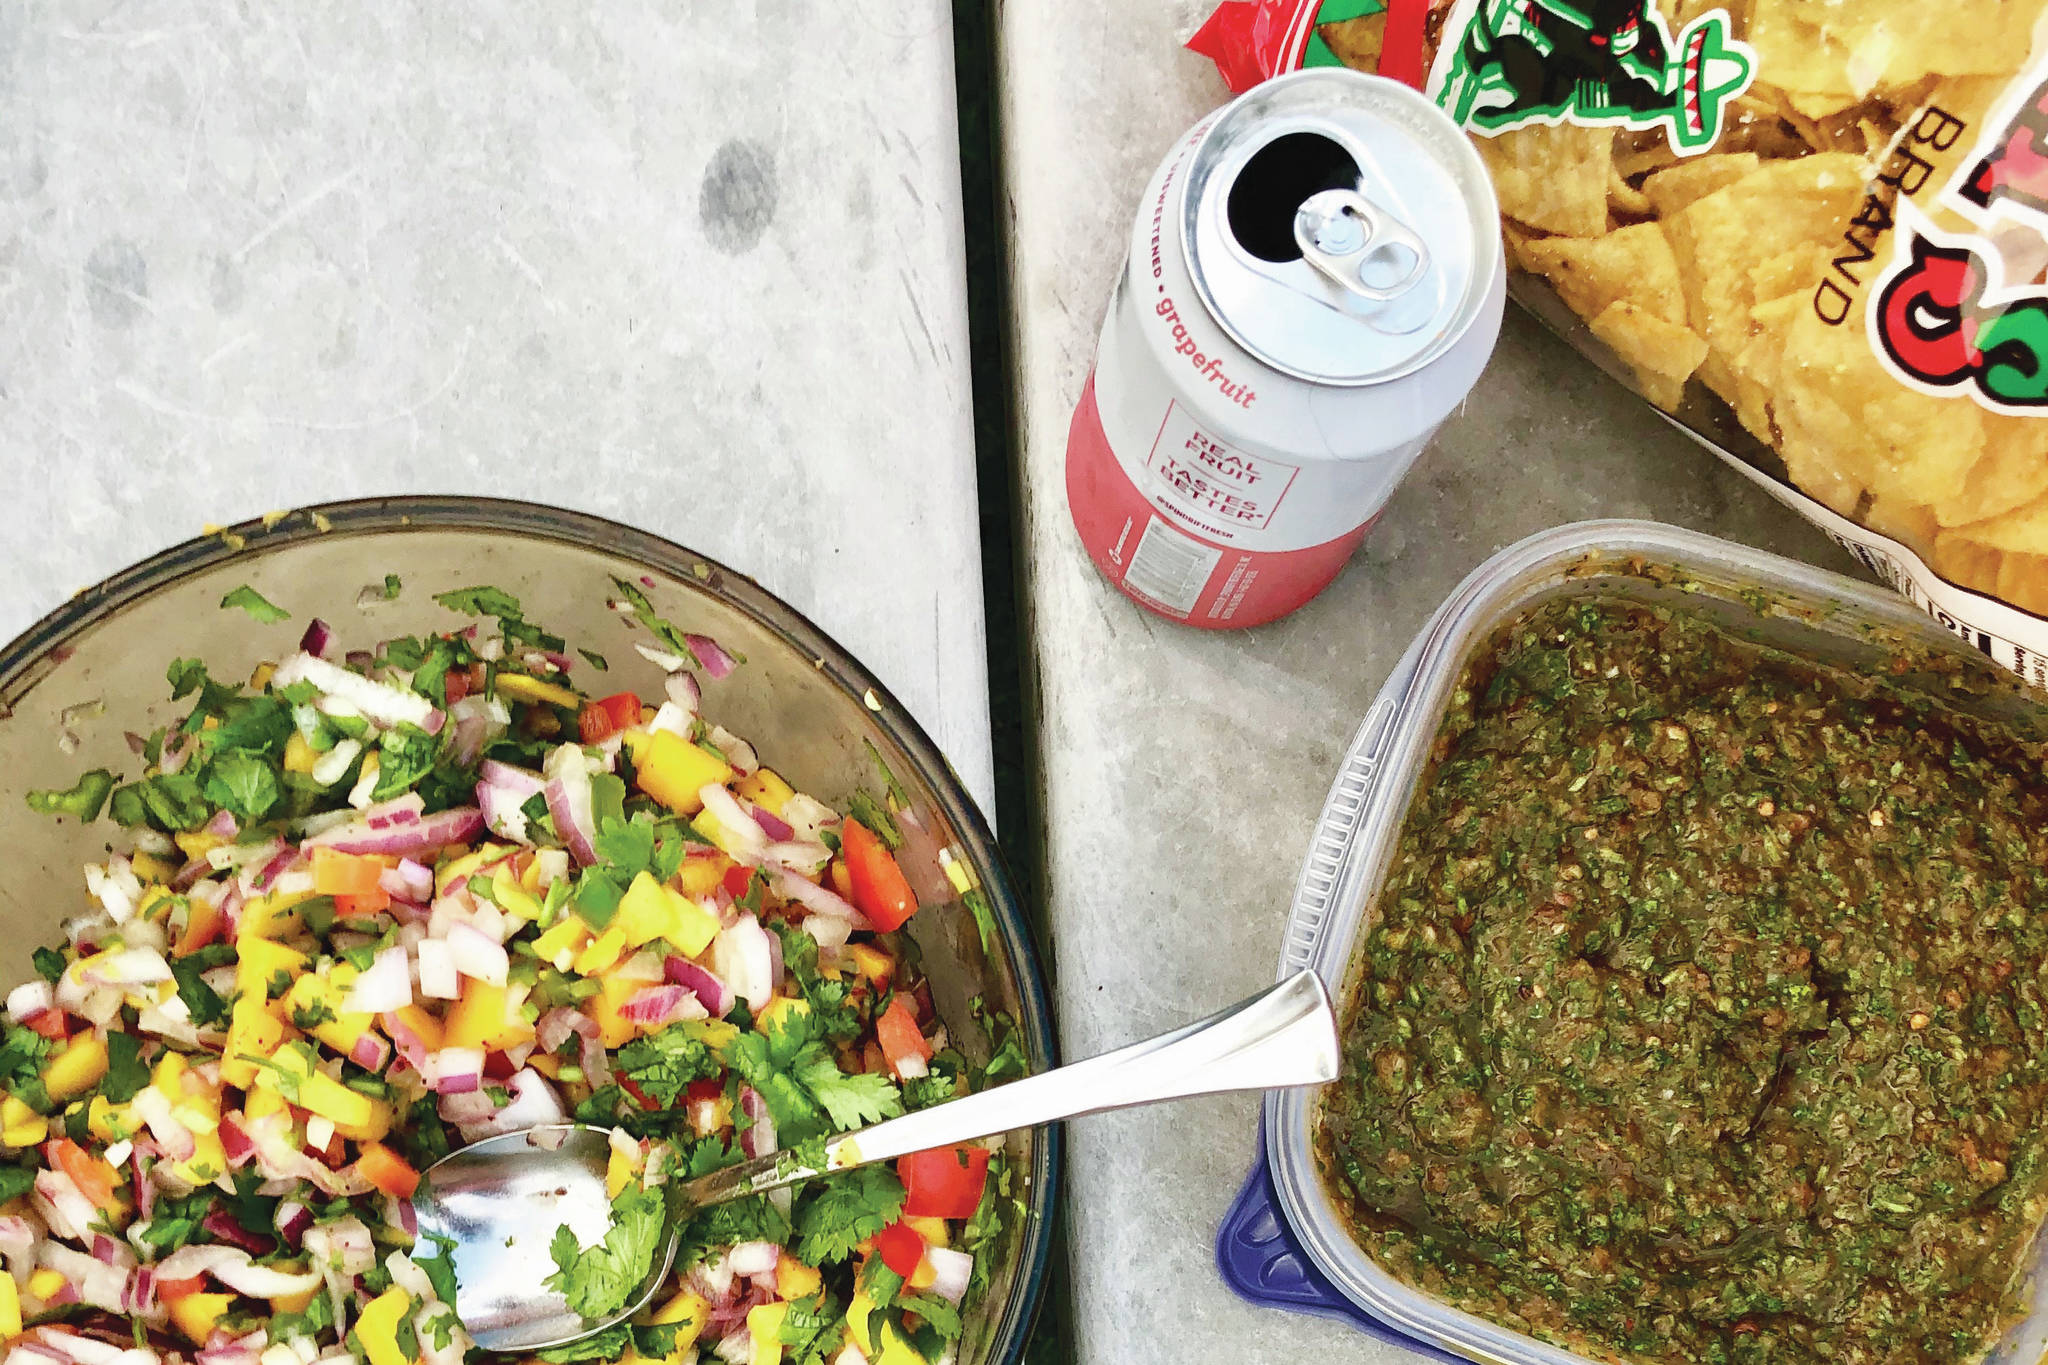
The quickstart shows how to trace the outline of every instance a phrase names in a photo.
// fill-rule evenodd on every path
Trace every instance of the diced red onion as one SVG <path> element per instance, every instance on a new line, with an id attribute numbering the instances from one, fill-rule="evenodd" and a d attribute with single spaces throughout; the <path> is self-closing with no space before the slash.
<path id="1" fill-rule="evenodd" d="M 331 627 L 321 619 L 316 617 L 310 621 L 299 643 L 299 649 L 305 653 L 316 658 L 323 658 L 333 639 L 333 633 Z"/>
<path id="2" fill-rule="evenodd" d="M 739 846 L 721 848 L 737 861 L 750 865 L 758 862 L 770 843 L 766 834 L 725 787 L 716 783 L 703 785 L 698 792 L 699 799 L 717 822 Z"/>
<path id="3" fill-rule="evenodd" d="M 256 1153 L 254 1143 L 244 1130 L 234 1114 L 225 1114 L 221 1118 L 218 1133 L 231 1167 L 240 1168 Z"/>
<path id="4" fill-rule="evenodd" d="M 140 1365 L 144 1362 L 156 1362 L 160 1357 L 153 1351 L 139 1348 L 123 1347 L 52 1326 L 39 1329 L 42 1346 L 55 1353 L 55 1358 L 70 1365 Z M 79 1301 L 75 1292 L 68 1298 L 53 1298 L 50 1303 Z M 36 1349 L 24 1344 L 13 1348 L 8 1358 L 17 1352 Z"/>
<path id="5" fill-rule="evenodd" d="M 481 1048 L 444 1048 L 438 1052 L 429 1054 L 429 1068 L 433 1074 L 433 1086 L 437 1093 L 445 1095 L 466 1093 L 480 1088 L 485 1056 Z"/>
<path id="6" fill-rule="evenodd" d="M 446 724 L 446 713 L 437 708 L 430 711 L 425 721 L 421 723 L 420 728 L 430 736 L 438 736 Z"/>
<path id="7" fill-rule="evenodd" d="M 350 1060 L 374 1074 L 382 1073 L 391 1056 L 391 1047 L 387 1040 L 377 1033 L 366 1031 L 353 1040 L 349 1053 Z"/>
<path id="8" fill-rule="evenodd" d="M 591 865 L 598 861 L 594 846 L 596 827 L 590 776 L 584 756 L 576 746 L 564 744 L 549 753 L 544 763 L 545 799 L 557 834 L 580 864 Z"/>
<path id="9" fill-rule="evenodd" d="M 453 1000 L 459 998 L 461 991 L 459 976 L 452 950 L 446 940 L 429 938 L 421 941 L 416 948 L 420 994 L 431 999 Z"/>
<path id="10" fill-rule="evenodd" d="M 664 964 L 666 979 L 689 990 L 713 1018 L 723 1018 L 731 1009 L 735 994 L 718 976 L 678 953 L 667 958 Z"/>
<path id="11" fill-rule="evenodd" d="M 852 904 L 827 888 L 788 871 L 779 868 L 770 873 L 770 885 L 779 896 L 816 914 L 844 919 L 853 927 L 867 928 L 871 925 Z"/>
<path id="12" fill-rule="evenodd" d="M 275 1224 L 279 1237 L 288 1245 L 295 1249 L 299 1247 L 306 1232 L 313 1225 L 314 1217 L 311 1209 L 297 1201 L 287 1200 L 280 1203 L 276 1211 Z"/>
<path id="13" fill-rule="evenodd" d="M 203 857 L 189 860 L 183 864 L 174 876 L 171 884 L 173 889 L 181 892 L 189 890 L 210 872 L 214 870 L 208 860 Z"/>
<path id="14" fill-rule="evenodd" d="M 226 1287 L 253 1297 L 266 1299 L 307 1292 L 321 1285 L 321 1275 L 314 1271 L 292 1274 L 267 1266 L 254 1264 L 246 1251 L 234 1250 L 234 1259 L 211 1268 L 209 1272 Z"/>
<path id="15" fill-rule="evenodd" d="M 668 984 L 642 989 L 618 1008 L 621 1018 L 639 1025 L 659 1027 L 684 1019 L 709 1017 L 709 1012 L 689 990 L 679 985 Z"/>
<path id="16" fill-rule="evenodd" d="M 962 1302 L 970 1284 L 974 1261 L 973 1255 L 946 1247 L 930 1246 L 925 1249 L 926 1259 L 935 1276 L 928 1291 L 956 1305 Z"/>
<path id="17" fill-rule="evenodd" d="M 346 853 L 408 856 L 471 840 L 483 827 L 483 816 L 476 807 L 456 807 L 408 823 L 396 824 L 386 829 L 372 829 L 362 820 L 353 820 L 310 837 L 304 841 L 304 847 L 325 846 Z"/>
<path id="18" fill-rule="evenodd" d="M 710 636 L 685 632 L 684 638 L 693 655 L 711 679 L 719 680 L 729 676 L 736 666 L 736 660 Z"/>
<path id="19" fill-rule="evenodd" d="M 774 961 L 770 942 L 771 936 L 754 918 L 742 915 L 736 923 L 719 934 L 712 944 L 712 964 L 716 974 L 730 986 L 735 994 L 747 1001 L 751 1010 L 759 1011 L 774 995 Z"/>
<path id="20" fill-rule="evenodd" d="M 24 1024 L 54 1007 L 54 989 L 50 982 L 36 979 L 17 987 L 9 993 L 6 999 L 6 1010 L 8 1018 L 16 1024 Z"/>
<path id="21" fill-rule="evenodd" d="M 771 840 L 779 842 L 791 840 L 795 832 L 787 822 L 757 804 L 748 803 L 745 809 L 755 822 Z"/>
<path id="22" fill-rule="evenodd" d="M 300 855 L 296 849 L 279 841 L 280 847 L 274 856 L 263 866 L 254 879 L 253 884 L 254 889 L 260 892 L 268 888 Z"/>
<path id="23" fill-rule="evenodd" d="M 223 808 L 213 816 L 202 829 L 202 833 L 224 839 L 234 839 L 239 832 L 239 825 L 231 811 Z"/>
<path id="24" fill-rule="evenodd" d="M 166 744 L 160 753 L 158 766 L 160 772 L 166 775 L 173 775 L 181 770 L 191 754 L 194 742 L 192 735 L 180 733 L 175 741 Z"/>
<path id="25" fill-rule="evenodd" d="M 781 1249 L 776 1243 L 765 1241 L 752 1241 L 735 1245 L 729 1254 L 729 1265 L 736 1276 L 749 1276 L 774 1272 L 780 1259 Z"/>
<path id="26" fill-rule="evenodd" d="M 509 969 L 509 957 L 504 947 L 468 923 L 457 923 L 450 928 L 446 940 L 454 966 L 462 975 L 497 986 L 505 985 Z"/>
<path id="27" fill-rule="evenodd" d="M 442 1116 L 457 1125 L 465 1142 L 476 1142 L 492 1136 L 566 1121 L 567 1113 L 558 1095 L 546 1079 L 530 1068 L 521 1068 L 504 1083 L 513 1096 L 504 1106 L 492 1106 L 478 1118 L 468 1119 L 454 1117 L 454 1107 L 473 1099 L 468 1095 L 443 1097 L 439 1103 Z"/>
<path id="28" fill-rule="evenodd" d="M 497 1111 L 498 1105 L 488 1092 L 481 1089 L 474 1089 L 468 1091 L 442 1095 L 437 1102 L 437 1111 L 443 1120 L 461 1127 L 479 1124 L 491 1118 Z"/>
<path id="29" fill-rule="evenodd" d="M 279 689 L 300 681 L 310 682 L 319 692 L 348 702 L 365 716 L 383 725 L 409 724 L 424 728 L 434 708 L 428 698 L 390 684 L 377 682 L 301 650 L 286 659 L 273 676 L 273 686 Z"/>
<path id="30" fill-rule="evenodd" d="M 254 1233 L 243 1227 L 225 1209 L 215 1208 L 207 1213 L 202 1221 L 202 1227 L 220 1241 L 240 1248 L 256 1256 L 268 1255 L 276 1249 L 276 1239 L 270 1236 Z"/>
<path id="31" fill-rule="evenodd" d="M 134 1113 L 146 1123 L 151 1134 L 166 1156 L 175 1161 L 189 1160 L 196 1152 L 196 1142 L 191 1131 L 173 1115 L 171 1100 L 153 1086 L 147 1086 L 137 1091 L 131 1102 Z"/>
<path id="32" fill-rule="evenodd" d="M 664 692 L 667 699 L 690 716 L 698 715 L 701 707 L 701 687 L 694 675 L 683 669 L 681 659 L 676 659 L 676 668 L 669 670 L 664 683 Z"/>
<path id="33" fill-rule="evenodd" d="M 740 1111 L 749 1119 L 751 1126 L 740 1135 L 741 1147 L 748 1157 L 766 1156 L 778 1150 L 776 1124 L 763 1096 L 751 1086 L 741 1088 L 738 1104 Z"/>
<path id="34" fill-rule="evenodd" d="M 942 863 L 939 841 L 925 828 L 913 807 L 893 812 L 905 846 L 898 852 L 896 860 L 919 904 L 927 906 L 945 904 L 957 896 L 947 878 Z"/>
<path id="35" fill-rule="evenodd" d="M 410 792 L 367 807 L 360 812 L 358 819 L 374 831 L 416 822 L 424 812 L 424 800 L 417 792 Z"/>
<path id="36" fill-rule="evenodd" d="M 834 948 L 843 946 L 849 939 L 852 926 L 847 919 L 834 915 L 812 914 L 805 917 L 801 927 L 823 948 Z"/>
<path id="37" fill-rule="evenodd" d="M 594 1036 L 584 1036 L 581 1041 L 580 1062 L 587 1083 L 594 1088 L 601 1088 L 611 1082 L 612 1074 L 606 1049 L 600 1037 Z"/>
<path id="38" fill-rule="evenodd" d="M 397 1013 L 383 1013 L 379 1018 L 380 1025 L 392 1041 L 399 1056 L 416 1071 L 424 1075 L 427 1067 L 429 1054 L 421 1037 Z"/>
<path id="39" fill-rule="evenodd" d="M 370 968 L 364 971 L 351 983 L 343 1003 L 343 1012 L 378 1014 L 395 1011 L 411 1005 L 414 999 L 408 954 L 402 945 L 394 945 L 377 953 Z"/>

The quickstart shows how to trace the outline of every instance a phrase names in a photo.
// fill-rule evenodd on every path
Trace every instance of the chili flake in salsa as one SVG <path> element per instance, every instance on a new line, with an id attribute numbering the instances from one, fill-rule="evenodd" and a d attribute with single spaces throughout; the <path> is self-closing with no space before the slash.
<path id="1" fill-rule="evenodd" d="M 1357 965 L 1342 1075 L 1320 1106 L 1316 1142 L 1332 1195 L 1374 1257 L 1403 1280 L 1486 1318 L 1596 1356 L 1707 1362 L 1958 1362 L 1980 1357 L 2025 1310 L 2022 1289 L 2048 1201 L 2043 1115 L 2048 1089 L 2048 784 L 2038 743 L 1878 680 L 1834 672 L 1734 638 L 1691 614 L 1616 600 L 1553 600 L 1506 627 L 1468 669 L 1434 745 L 1432 777 L 1416 797 Z"/>

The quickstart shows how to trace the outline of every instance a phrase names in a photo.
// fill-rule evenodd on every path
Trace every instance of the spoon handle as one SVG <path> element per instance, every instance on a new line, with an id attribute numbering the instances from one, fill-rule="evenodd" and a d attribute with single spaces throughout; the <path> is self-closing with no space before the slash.
<path id="1" fill-rule="evenodd" d="M 1213 1016 L 1149 1040 L 843 1135 L 826 1144 L 824 1172 L 843 1170 L 1092 1113 L 1214 1093 L 1326 1083 L 1338 1075 L 1340 1055 L 1335 1017 L 1328 992 L 1314 970 L 1304 971 Z M 822 1173 L 778 1152 L 704 1175 L 684 1188 L 685 1201 L 702 1207 L 792 1184 Z"/>

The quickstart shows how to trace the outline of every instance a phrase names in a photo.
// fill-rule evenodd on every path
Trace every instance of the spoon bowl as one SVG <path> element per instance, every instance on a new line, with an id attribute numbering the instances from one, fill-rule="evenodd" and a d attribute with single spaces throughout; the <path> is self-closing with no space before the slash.
<path id="1" fill-rule="evenodd" d="M 612 1222 L 606 1179 L 610 1156 L 610 1129 L 557 1123 L 490 1138 L 450 1154 L 427 1170 L 414 1200 L 420 1242 L 449 1242 L 457 1282 L 456 1313 L 478 1345 L 493 1351 L 529 1351 L 567 1344 L 625 1320 L 645 1306 L 670 1274 L 685 1216 L 696 1209 L 751 1196 L 836 1172 L 1068 1118 L 1198 1095 L 1326 1083 L 1338 1076 L 1340 1052 L 1334 1011 L 1326 988 L 1314 971 L 1304 971 L 1215 1015 L 1145 1042 L 895 1118 L 826 1142 L 823 1165 L 811 1168 L 787 1153 L 770 1153 L 666 1188 L 669 1228 L 643 1280 L 624 1308 L 602 1319 L 585 1318 L 545 1282 L 559 1270 L 550 1250 L 557 1229 L 567 1224 L 583 1247 L 601 1243 Z"/>

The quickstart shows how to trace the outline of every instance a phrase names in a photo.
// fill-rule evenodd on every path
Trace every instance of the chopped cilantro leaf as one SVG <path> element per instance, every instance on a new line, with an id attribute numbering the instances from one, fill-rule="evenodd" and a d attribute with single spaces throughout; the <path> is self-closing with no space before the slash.
<path id="1" fill-rule="evenodd" d="M 290 613 L 270 602 L 245 583 L 225 595 L 220 602 L 221 609 L 240 608 L 256 621 L 267 624 L 289 619 Z"/>
<path id="2" fill-rule="evenodd" d="M 616 1067 L 653 1102 L 665 1107 L 673 1103 L 692 1081 L 719 1074 L 720 1065 L 708 1045 L 685 1024 L 674 1024 L 649 1037 L 632 1039 L 617 1052 Z"/>
<path id="3" fill-rule="evenodd" d="M 125 1031 L 110 1030 L 107 1035 L 108 1070 L 102 1085 L 102 1093 L 109 1102 L 115 1104 L 126 1104 L 149 1081 L 150 1071 L 142 1062 L 140 1056 L 141 1039 L 136 1035 Z"/>
<path id="4" fill-rule="evenodd" d="M 228 810 L 245 823 L 260 819 L 278 802 L 281 789 L 277 771 L 267 759 L 243 749 L 233 749 L 218 755 L 207 765 L 202 791 L 205 798 L 221 808 Z"/>
<path id="5" fill-rule="evenodd" d="M 638 586 L 623 578 L 615 576 L 612 580 L 623 598 L 632 608 L 641 625 L 654 635 L 671 653 L 684 658 L 695 658 L 695 652 L 682 631 L 655 612 L 650 600 Z"/>
<path id="6" fill-rule="evenodd" d="M 903 847 L 903 837 L 891 814 L 873 795 L 863 789 L 855 792 L 849 804 L 852 816 L 874 833 L 889 850 L 896 851 Z"/>
<path id="7" fill-rule="evenodd" d="M 593 1336 L 537 1352 L 537 1358 L 548 1365 L 568 1365 L 572 1362 L 616 1360 L 634 1347 L 634 1328 L 622 1323 L 611 1326 Z"/>
<path id="8" fill-rule="evenodd" d="M 439 739 L 414 726 L 402 724 L 380 736 L 378 780 L 372 794 L 372 801 L 381 801 L 409 790 L 432 771 L 439 753 Z"/>
<path id="9" fill-rule="evenodd" d="M 444 1304 L 453 1305 L 456 1300 L 458 1285 L 453 1262 L 452 1253 L 456 1245 L 454 1240 L 439 1234 L 428 1233 L 426 1238 L 435 1244 L 435 1253 L 429 1256 L 420 1255 L 416 1246 L 413 1261 L 427 1276 L 434 1289 L 436 1297 Z"/>
<path id="10" fill-rule="evenodd" d="M 38 974 L 53 984 L 60 978 L 67 964 L 61 953 L 46 947 L 37 947 L 32 956 L 33 965 Z"/>
<path id="11" fill-rule="evenodd" d="M 0 1166 L 0 1204 L 25 1195 L 33 1186 L 37 1170 L 33 1166 Z"/>
<path id="12" fill-rule="evenodd" d="M 559 1270 L 545 1281 L 547 1287 L 560 1290 L 572 1310 L 586 1318 L 603 1318 L 628 1304 L 651 1269 L 664 1232 L 666 1213 L 661 1191 L 630 1184 L 612 1201 L 612 1224 L 599 1247 L 584 1248 L 567 1225 L 557 1228 L 549 1250 Z"/>
<path id="13" fill-rule="evenodd" d="M 517 620 L 523 617 L 521 604 L 517 598 L 493 586 L 478 586 L 435 594 L 433 601 L 450 610 L 473 616 L 486 616 L 507 617 Z"/>
<path id="14" fill-rule="evenodd" d="M 395 600 L 400 596 L 403 586 L 402 581 L 399 575 L 392 573 L 384 576 L 382 587 L 385 600 Z"/>
<path id="15" fill-rule="evenodd" d="M 608 671 L 608 663 L 604 656 L 588 649 L 579 647 L 577 651 L 580 656 L 594 668 L 601 672 Z"/>
<path id="16" fill-rule="evenodd" d="M 899 1218 L 905 1197 L 904 1186 L 891 1169 L 877 1165 L 844 1172 L 815 1182 L 795 1211 L 794 1228 L 800 1240 L 795 1249 L 796 1257 L 807 1265 L 821 1266 L 849 1259 L 858 1243 L 874 1235 Z"/>

